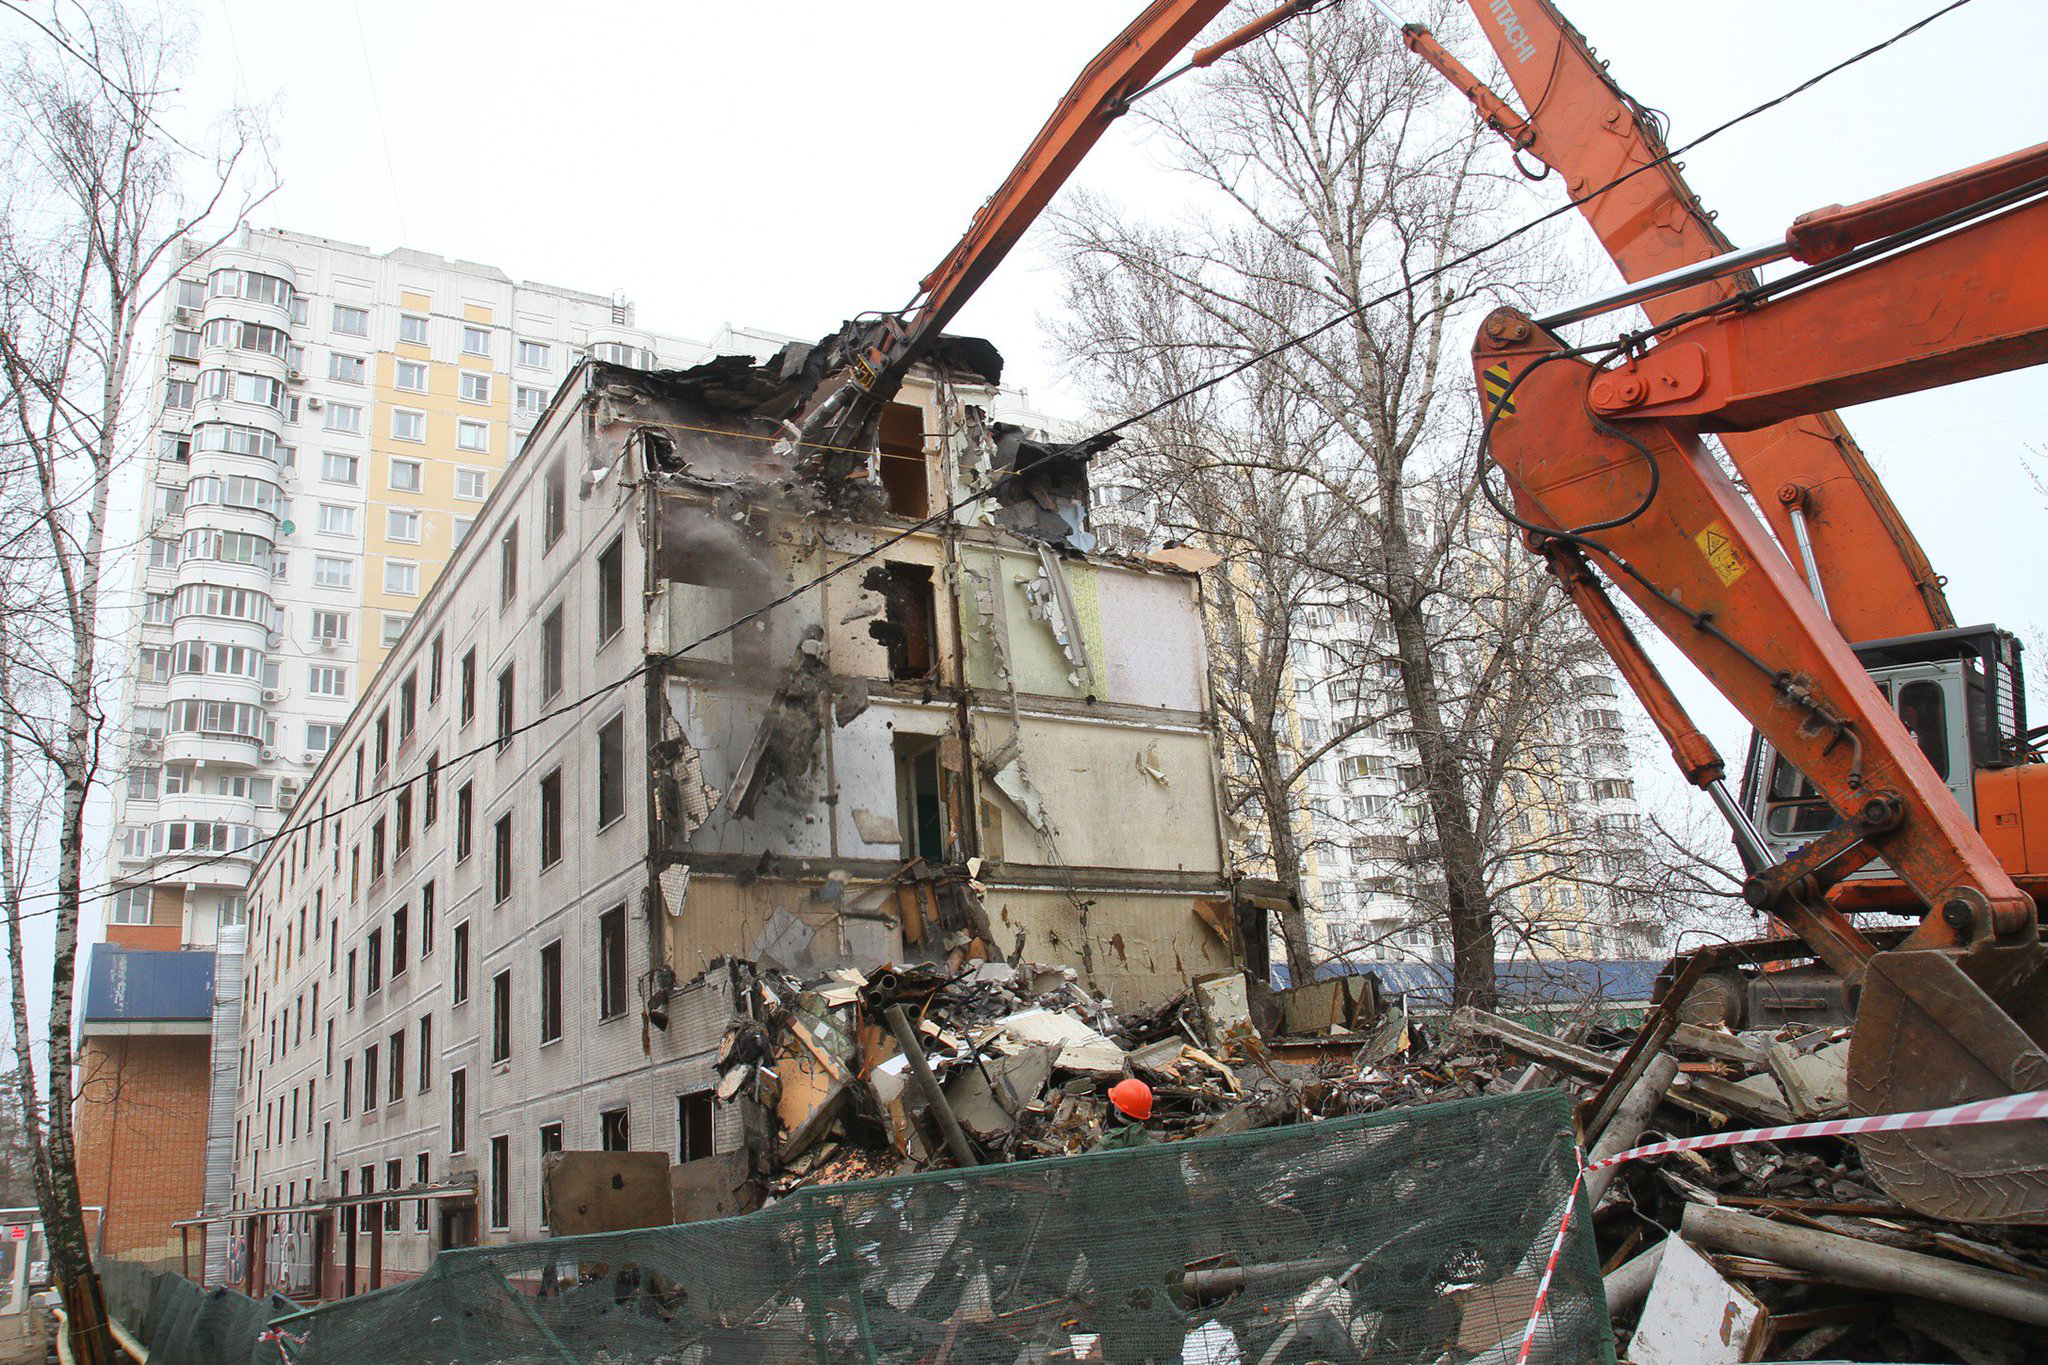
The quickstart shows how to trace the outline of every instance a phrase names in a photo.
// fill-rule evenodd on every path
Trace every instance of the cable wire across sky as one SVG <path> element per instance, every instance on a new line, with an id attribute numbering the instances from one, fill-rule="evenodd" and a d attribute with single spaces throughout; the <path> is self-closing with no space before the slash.
<path id="1" fill-rule="evenodd" d="M 1880 53 L 1972 1 L 1952 0 L 1897 32 L 1825 68 L 1775 96 L 1734 115 L 1684 143 L 1575 198 L 1566 201 L 1371 298 L 1337 312 L 1328 319 L 1085 436 L 1053 448 L 805 580 L 730 621 L 670 651 L 652 656 L 612 681 L 420 771 L 389 782 L 313 818 L 290 822 L 253 846 L 259 859 L 271 845 L 312 830 L 322 821 L 383 800 L 461 761 L 497 749 L 512 739 L 567 716 L 802 597 L 912 537 L 942 525 L 959 512 L 993 497 L 998 490 L 1047 464 L 1076 455 L 1288 351 L 1304 346 L 1338 327 L 1509 244 L 1644 173 L 1681 156 L 1808 91 L 1825 80 Z M 140 879 L 106 880 L 79 893 L 79 905 L 101 902 L 127 890 L 185 881 L 192 870 L 250 854 L 248 848 L 182 859 L 178 870 Z M 784 438 L 732 431 L 718 433 L 732 438 L 779 441 Z M 54 900 L 59 893 L 54 890 L 24 894 L 22 901 Z M 22 914 L 53 913 L 55 906 Z"/>

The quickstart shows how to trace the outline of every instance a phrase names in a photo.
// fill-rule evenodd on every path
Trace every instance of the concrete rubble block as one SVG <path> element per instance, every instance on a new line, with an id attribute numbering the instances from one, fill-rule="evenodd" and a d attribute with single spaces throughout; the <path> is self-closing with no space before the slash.
<path id="1" fill-rule="evenodd" d="M 568 1151 L 549 1154 L 543 1174 L 550 1210 L 550 1231 L 558 1237 L 662 1226 L 671 1219 L 670 1162 L 661 1152 Z"/>
<path id="2" fill-rule="evenodd" d="M 682 1223 L 734 1216 L 760 1207 L 762 1194 L 752 1172 L 750 1154 L 742 1150 L 670 1166 L 671 1221 Z"/>
<path id="3" fill-rule="evenodd" d="M 1632 1365 L 1728 1365 L 1757 1360 L 1770 1331 L 1769 1315 L 1763 1304 L 1745 1288 L 1722 1275 L 1707 1258 L 1682 1237 L 1669 1238 L 1628 1352 Z"/>
<path id="4" fill-rule="evenodd" d="M 1060 1049 L 1052 1044 L 1027 1046 L 1010 1055 L 983 1058 L 979 1064 L 958 1067 L 944 1089 L 961 1124 L 979 1137 L 995 1137 L 1011 1131 L 1017 1112 L 1038 1102 L 1045 1093 Z"/>
<path id="5" fill-rule="evenodd" d="M 1057 1063 L 1062 1069 L 1112 1077 L 1123 1074 L 1126 1052 L 1106 1036 L 1071 1015 L 1038 1006 L 1009 1015 L 997 1022 L 997 1028 L 1012 1041 L 1024 1044 L 1053 1044 L 1059 1048 Z"/>
<path id="6" fill-rule="evenodd" d="M 1237 1041 L 1258 1039 L 1258 1033 L 1252 1019 L 1245 979 L 1241 972 L 1230 972 L 1199 979 L 1193 985 L 1193 996 L 1205 1022 L 1206 1035 L 1212 1050 L 1221 1051 Z"/>
<path id="7" fill-rule="evenodd" d="M 1768 1103 L 1782 1102 L 1801 1120 L 1829 1118 L 1848 1112 L 1847 1070 L 1850 1047 L 1849 1040 L 1841 1040 L 1802 1054 L 1783 1043 L 1771 1043 L 1765 1058 L 1770 1072 L 1735 1083 Z"/>

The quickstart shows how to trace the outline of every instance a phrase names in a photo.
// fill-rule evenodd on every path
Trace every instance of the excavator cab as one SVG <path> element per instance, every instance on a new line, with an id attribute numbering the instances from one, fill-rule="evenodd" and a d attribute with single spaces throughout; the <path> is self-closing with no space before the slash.
<path id="1" fill-rule="evenodd" d="M 2030 761 L 2020 641 L 2008 631 L 1986 624 L 1853 645 L 1856 655 L 1967 817 L 1990 837 L 1997 823 L 1980 815 L 1978 789 L 1987 774 L 2016 768 Z M 1752 735 L 1740 792 L 1743 805 L 1774 859 L 1782 862 L 1841 823 L 1839 817 L 1806 777 L 1759 735 Z M 1851 910 L 1893 909 L 1918 916 L 1924 909 L 1880 859 L 1849 875 L 1836 895 Z M 2037 801 L 2048 802 L 2048 767 L 2033 774 L 2005 773 L 2005 785 L 2030 777 L 2042 783 Z M 2048 806 L 2035 818 L 2044 825 L 2034 836 L 2048 843 Z M 2006 833 L 2021 836 L 2014 808 Z M 2039 899 L 2046 888 L 2022 885 Z"/>

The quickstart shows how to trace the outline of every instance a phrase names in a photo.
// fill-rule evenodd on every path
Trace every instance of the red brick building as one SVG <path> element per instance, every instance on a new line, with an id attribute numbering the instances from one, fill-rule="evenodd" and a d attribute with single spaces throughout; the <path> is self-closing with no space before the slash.
<path id="1" fill-rule="evenodd" d="M 214 953 L 206 950 L 160 951 L 103 943 L 92 945 L 79 1045 L 79 1095 L 74 1111 L 82 1202 L 105 1207 L 105 1253 L 178 1267 L 184 1239 L 175 1222 L 193 1217 L 204 1203 L 206 1135 L 209 1099 Z M 201 1238 L 191 1238 L 196 1275 Z"/>

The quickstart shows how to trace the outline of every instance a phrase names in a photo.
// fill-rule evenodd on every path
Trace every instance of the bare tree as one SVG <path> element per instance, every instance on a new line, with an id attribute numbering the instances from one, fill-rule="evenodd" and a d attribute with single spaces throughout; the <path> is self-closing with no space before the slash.
<path id="1" fill-rule="evenodd" d="M 1171 225 L 1149 224 L 1102 200 L 1084 200 L 1058 222 L 1066 288 L 1063 347 L 1106 411 L 1146 416 L 1121 466 L 1177 532 L 1225 557 L 1214 578 L 1219 705 L 1237 753 L 1239 814 L 1259 830 L 1278 878 L 1299 884 L 1304 826 L 1303 804 L 1315 760 L 1362 728 L 1389 724 L 1413 743 L 1403 775 L 1416 815 L 1401 849 L 1367 849 L 1368 878 L 1390 882 L 1448 931 L 1458 999 L 1483 1003 L 1493 998 L 1497 893 L 1524 874 L 1511 774 L 1547 775 L 1577 668 L 1599 666 L 1597 649 L 1547 578 L 1480 501 L 1473 447 L 1476 416 L 1465 352 L 1479 297 L 1562 288 L 1556 254 L 1534 237 L 1472 257 L 1504 225 L 1505 161 L 1446 93 L 1364 10 L 1340 7 L 1300 18 L 1220 65 L 1201 91 L 1150 122 L 1194 191 Z M 1342 694 L 1366 705 L 1312 738 L 1290 727 L 1287 689 L 1346 683 Z M 1306 613 L 1347 613 L 1354 627 L 1318 657 L 1292 649 Z M 1314 960 L 1297 923 L 1285 935 L 1297 980 Z M 1567 822 L 1542 837 L 1589 852 L 1598 841 Z M 1193 400 L 1159 405 L 1190 385 L 1228 375 Z M 1454 31 L 1464 18 L 1446 3 L 1430 22 Z"/>
<path id="2" fill-rule="evenodd" d="M 266 190 L 249 193 L 251 167 L 265 161 L 260 125 L 247 111 L 234 111 L 203 152 L 165 127 L 184 50 L 179 34 L 108 3 L 61 5 L 41 15 L 9 3 L 20 44 L 9 60 L 4 105 L 9 187 L 0 228 L 0 513 L 11 534 L 0 589 L 8 673 L 0 692 L 0 736 L 9 772 L 7 914 L 12 973 L 15 1077 L 55 1279 L 70 1311 L 74 1346 L 81 1359 L 103 1359 L 111 1349 L 80 1207 L 73 1132 L 73 985 L 85 862 L 85 810 L 101 775 L 110 674 L 100 618 L 109 550 L 105 527 L 113 486 L 138 434 L 136 355 L 139 331 L 175 265 L 225 238 Z M 54 939 L 42 1072 L 51 1096 L 40 1100 L 28 1010 L 21 921 L 34 914 L 50 915 Z M 21 803 L 18 783 L 52 788 L 56 805 Z M 21 852 L 47 848 L 55 868 L 19 862 Z"/>

